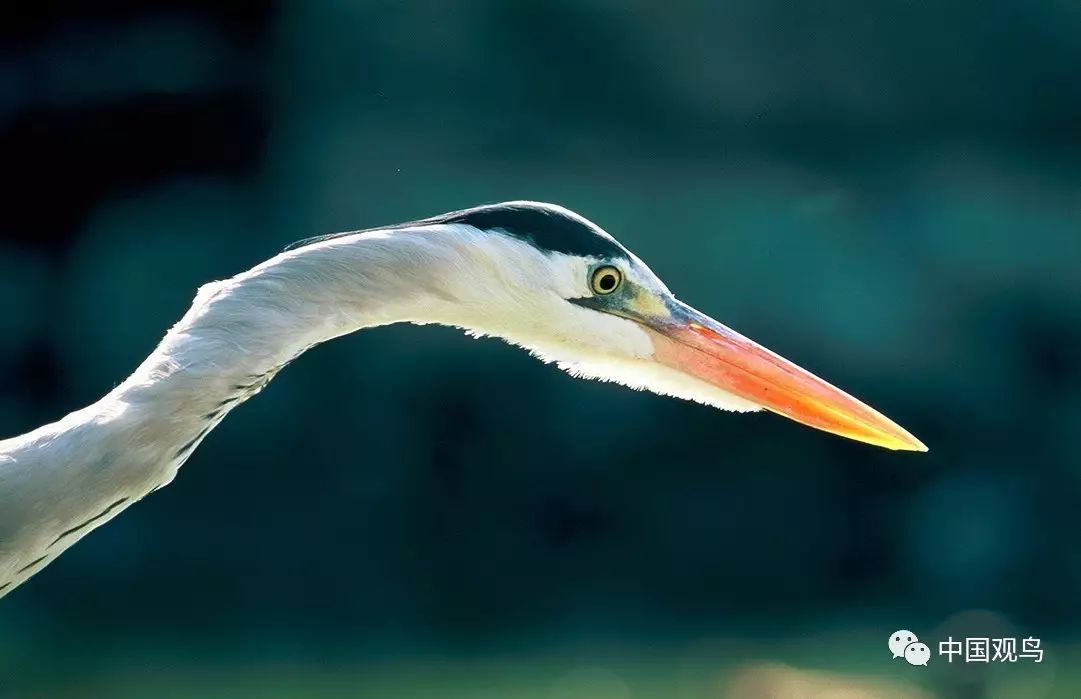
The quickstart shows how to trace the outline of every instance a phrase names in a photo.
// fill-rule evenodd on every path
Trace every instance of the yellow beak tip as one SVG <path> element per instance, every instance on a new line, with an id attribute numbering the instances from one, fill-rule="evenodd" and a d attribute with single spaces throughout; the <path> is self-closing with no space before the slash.
<path id="1" fill-rule="evenodd" d="M 889 444 L 883 445 L 893 450 L 927 453 L 929 449 L 923 442 L 911 435 L 906 433 L 903 438 L 896 438 L 891 440 Z"/>

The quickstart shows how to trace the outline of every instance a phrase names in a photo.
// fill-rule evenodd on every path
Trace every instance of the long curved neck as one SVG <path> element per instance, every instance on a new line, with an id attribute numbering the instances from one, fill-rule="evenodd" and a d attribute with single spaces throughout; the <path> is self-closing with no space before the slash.
<path id="1" fill-rule="evenodd" d="M 401 321 L 441 320 L 439 309 L 454 306 L 460 299 L 430 271 L 459 266 L 469 242 L 421 229 L 346 238 L 286 252 L 231 279 L 203 286 L 190 309 L 132 376 L 93 405 L 22 436 L 0 442 L 0 597 L 31 576 L 72 544 L 140 498 L 171 481 L 180 465 L 229 411 L 260 390 L 287 363 L 312 345 L 361 328 Z"/>
<path id="2" fill-rule="evenodd" d="M 123 390 L 158 387 L 173 388 L 170 378 L 230 380 L 261 376 L 274 371 L 312 345 L 362 328 L 407 320 L 425 320 L 434 298 L 446 299 L 449 293 L 442 275 L 437 272 L 450 266 L 464 244 L 460 238 L 421 229 L 379 234 L 363 234 L 351 239 L 322 243 L 283 253 L 233 278 L 201 287 L 190 310 L 169 332 L 160 345 L 127 382 Z"/>

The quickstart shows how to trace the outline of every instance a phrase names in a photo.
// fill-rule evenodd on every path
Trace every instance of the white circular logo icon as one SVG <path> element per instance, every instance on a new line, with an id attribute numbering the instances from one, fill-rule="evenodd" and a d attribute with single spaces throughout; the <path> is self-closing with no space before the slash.
<path id="1" fill-rule="evenodd" d="M 917 641 L 909 644 L 904 650 L 904 658 L 912 665 L 916 665 L 927 666 L 929 660 L 931 655 L 930 650 L 926 644 Z"/>
<path id="2" fill-rule="evenodd" d="M 910 644 L 918 641 L 917 636 L 910 631 L 904 630 L 898 630 L 890 636 L 888 644 L 893 659 L 904 657 L 905 648 Z"/>

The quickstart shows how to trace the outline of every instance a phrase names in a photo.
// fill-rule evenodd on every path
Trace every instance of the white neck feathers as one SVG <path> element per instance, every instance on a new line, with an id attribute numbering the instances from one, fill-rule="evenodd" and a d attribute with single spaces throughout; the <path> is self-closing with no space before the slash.
<path id="1" fill-rule="evenodd" d="M 472 264 L 470 249 L 482 234 L 465 226 L 453 231 L 414 229 L 343 237 L 283 253 L 235 277 L 203 286 L 190 309 L 134 374 L 97 403 L 29 433 L 0 442 L 0 597 L 9 592 L 86 534 L 118 514 L 130 504 L 172 480 L 179 466 L 229 411 L 260 390 L 282 366 L 313 345 L 360 328 L 407 320 L 438 321 L 440 311 L 457 303 L 459 290 L 442 283 L 463 265 Z"/>

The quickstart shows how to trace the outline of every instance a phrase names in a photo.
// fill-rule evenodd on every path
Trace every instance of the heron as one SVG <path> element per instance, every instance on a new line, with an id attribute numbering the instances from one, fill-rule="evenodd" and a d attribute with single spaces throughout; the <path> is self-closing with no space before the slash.
<path id="1" fill-rule="evenodd" d="M 826 432 L 894 450 L 927 451 L 917 438 L 871 407 L 683 302 L 641 260 L 598 225 L 559 205 L 527 201 L 513 201 L 469 208 L 411 222 L 316 237 L 298 242 L 246 272 L 199 287 L 191 307 L 133 373 L 97 402 L 28 433 L 0 441 L 0 596 L 6 595 L 86 535 L 150 493 L 170 483 L 196 448 L 228 413 L 263 389 L 281 369 L 314 345 L 358 330 L 397 323 L 436 324 L 458 327 L 473 336 L 496 336 L 578 377 L 603 380 L 740 413 L 764 409 Z"/>

